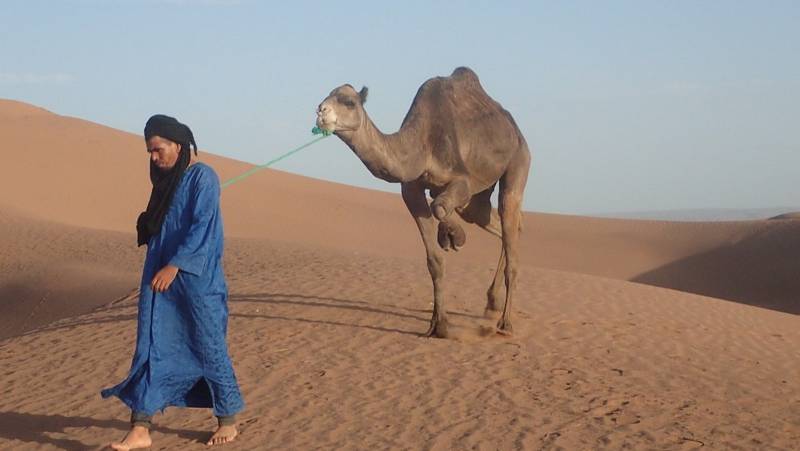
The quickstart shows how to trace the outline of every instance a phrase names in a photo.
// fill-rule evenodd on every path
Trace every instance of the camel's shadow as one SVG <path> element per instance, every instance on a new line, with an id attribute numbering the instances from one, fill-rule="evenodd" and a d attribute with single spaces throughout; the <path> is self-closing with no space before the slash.
<path id="1" fill-rule="evenodd" d="M 341 308 L 349 308 L 358 310 L 358 306 L 369 306 L 361 309 L 365 311 L 371 311 L 379 313 L 387 313 L 397 315 L 403 315 L 396 312 L 387 312 L 383 310 L 375 309 L 374 306 L 385 307 L 408 312 L 431 314 L 431 309 L 422 309 L 403 307 L 386 303 L 373 303 L 362 301 L 330 297 L 312 296 L 293 293 L 256 293 L 254 294 L 232 294 L 229 299 L 233 301 L 268 302 L 282 298 L 283 300 L 300 299 L 307 301 L 319 301 L 343 304 L 351 304 L 354 306 L 341 306 Z M 449 311 L 447 314 L 477 319 L 482 316 L 463 312 Z M 422 318 L 408 315 L 411 317 L 428 321 L 429 317 Z M 298 303 L 301 301 L 293 301 Z"/>
<path id="2" fill-rule="evenodd" d="M 431 310 L 407 308 L 389 304 L 377 304 L 346 299 L 283 293 L 254 293 L 244 294 L 240 293 L 229 295 L 229 302 L 240 302 L 261 303 L 273 305 L 287 305 L 305 307 L 316 307 L 351 310 L 360 312 L 380 314 L 426 323 L 430 321 Z M 231 313 L 232 317 L 253 318 L 260 318 L 278 320 L 286 320 L 314 324 L 322 324 L 365 329 L 419 336 L 424 336 L 425 327 L 421 327 L 416 331 L 326 320 L 321 320 L 299 317 L 283 316 L 264 314 Z M 465 313 L 449 312 L 451 315 L 480 320 L 480 316 Z"/>
<path id="3" fill-rule="evenodd" d="M 0 412 L 0 438 L 12 441 L 19 441 L 27 443 L 37 443 L 43 445 L 51 445 L 68 451 L 104 448 L 106 445 L 88 444 L 76 439 L 54 437 L 55 434 L 69 434 L 68 429 L 84 429 L 93 427 L 119 430 L 121 435 L 130 428 L 130 422 L 116 419 L 102 419 L 78 416 L 51 415 L 11 412 Z M 208 438 L 208 432 L 173 429 L 155 425 L 153 429 L 162 433 L 175 435 L 193 441 L 202 442 Z"/>
<path id="4" fill-rule="evenodd" d="M 241 302 L 260 303 L 274 305 L 288 305 L 306 307 L 318 307 L 351 310 L 370 313 L 376 313 L 396 316 L 406 319 L 412 319 L 418 321 L 428 321 L 423 317 L 366 306 L 366 303 L 342 299 L 291 294 L 273 293 L 258 293 L 254 294 L 234 294 L 229 297 L 229 302 Z M 302 323 L 321 324 L 357 328 L 412 335 L 421 335 L 413 331 L 351 323 L 347 323 L 328 320 L 319 320 L 294 316 L 283 316 L 264 314 L 231 313 L 233 317 L 296 321 Z"/>

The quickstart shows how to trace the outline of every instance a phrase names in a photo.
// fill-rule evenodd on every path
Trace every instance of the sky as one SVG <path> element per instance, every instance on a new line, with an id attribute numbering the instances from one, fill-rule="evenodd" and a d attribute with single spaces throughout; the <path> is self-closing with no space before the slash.
<path id="1" fill-rule="evenodd" d="M 59 114 L 73 116 L 139 134 L 150 114 L 171 114 L 192 127 L 200 149 L 259 165 L 312 139 L 316 105 L 334 88 L 345 83 L 371 89 L 365 110 L 385 134 L 398 129 L 419 86 L 430 77 L 448 75 L 459 65 L 474 69 L 486 91 L 513 115 L 532 151 L 533 159 L 524 201 L 524 210 L 572 214 L 689 209 L 741 209 L 800 205 L 800 57 L 800 1 L 479 1 L 329 2 L 230 0 L 0 0 L 0 96 L 37 105 Z M 375 179 L 341 141 L 331 137 L 277 164 L 275 169 L 357 186 L 399 193 L 399 186 Z"/>

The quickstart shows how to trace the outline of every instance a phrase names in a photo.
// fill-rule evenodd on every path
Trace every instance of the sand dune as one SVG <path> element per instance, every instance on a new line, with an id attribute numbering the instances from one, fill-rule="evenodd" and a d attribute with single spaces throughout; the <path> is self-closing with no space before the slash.
<path id="1" fill-rule="evenodd" d="M 800 289 L 791 261 L 797 253 L 796 225 L 777 221 L 707 222 L 680 222 L 623 220 L 526 213 L 522 249 L 522 264 L 652 284 L 792 312 L 800 308 L 793 295 Z M 51 222 L 82 227 L 129 233 L 148 196 L 147 165 L 141 137 L 78 119 L 61 116 L 19 102 L 0 100 L 0 133 L 6 142 L 0 174 L 0 206 Z M 222 197 L 227 237 L 264 238 L 309 246 L 420 259 L 423 253 L 417 231 L 398 195 L 336 184 L 269 169 L 225 190 Z M 468 227 L 468 245 L 457 257 L 494 263 L 499 252 L 499 242 L 476 228 Z M 202 158 L 214 166 L 224 181 L 245 171 L 250 165 L 202 152 Z M 754 274 L 759 283 L 747 286 L 725 282 L 732 271 L 742 274 Z M 761 258 L 752 258 L 748 252 L 764 244 L 771 249 L 773 257 L 768 269 Z M 675 270 L 675 262 L 688 261 L 702 266 L 703 272 Z M 779 283 L 769 284 L 773 274 Z"/>
<path id="2" fill-rule="evenodd" d="M 485 265 L 459 261 L 451 266 L 449 306 L 459 339 L 431 340 L 418 337 L 427 327 L 430 291 L 424 268 L 412 261 L 380 256 L 362 256 L 277 243 L 232 240 L 227 265 L 231 280 L 230 348 L 248 406 L 239 421 L 242 434 L 235 449 L 691 449 L 792 449 L 800 435 L 800 388 L 797 383 L 799 327 L 793 315 L 621 281 L 529 267 L 523 268 L 516 312 L 516 335 L 510 340 L 480 334 L 489 323 L 481 317 L 484 283 L 490 275 Z M 0 399 L 0 449 L 93 449 L 124 434 L 126 413 L 120 403 L 98 399 L 97 388 L 125 376 L 135 333 L 135 303 L 129 299 L 90 314 L 67 319 L 0 345 L 2 392 Z M 158 418 L 154 438 L 161 449 L 204 449 L 203 440 L 214 423 L 208 412 L 171 409 Z"/>
<path id="3" fill-rule="evenodd" d="M 792 449 L 800 438 L 799 323 L 797 256 L 800 251 L 800 222 L 787 220 L 713 223 L 621 220 L 526 212 L 513 338 L 495 338 L 481 312 L 500 246 L 495 239 L 470 226 L 467 247 L 447 260 L 447 303 L 455 326 L 453 340 L 421 339 L 430 314 L 431 288 L 417 231 L 398 196 L 268 170 L 222 192 L 226 232 L 226 265 L 231 295 L 230 347 L 248 407 L 240 419 L 241 437 L 233 449 L 697 449 Z M 128 424 L 122 404 L 99 399 L 98 390 L 126 374 L 135 336 L 135 292 L 143 254 L 134 241 L 133 222 L 147 199 L 146 161 L 141 137 L 13 101 L 0 101 L 0 135 L 3 139 L 0 196 L 0 449 L 94 449 L 122 435 Z M 158 449 L 200 449 L 212 422 L 207 412 L 168 410 L 153 433 Z M 249 165 L 202 152 L 224 180 L 245 171 Z"/>
<path id="4" fill-rule="evenodd" d="M 132 235 L 117 232 L 101 231 L 59 224 L 30 218 L 8 209 L 0 209 L 0 309 L 0 340 L 44 325 L 59 319 L 87 312 L 127 293 L 137 286 L 143 253 L 136 250 Z"/>

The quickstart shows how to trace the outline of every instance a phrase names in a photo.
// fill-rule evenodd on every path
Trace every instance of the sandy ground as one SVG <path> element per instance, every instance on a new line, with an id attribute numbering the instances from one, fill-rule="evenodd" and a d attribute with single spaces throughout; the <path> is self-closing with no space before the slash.
<path id="1" fill-rule="evenodd" d="M 794 449 L 800 436 L 800 318 L 800 281 L 796 257 L 800 252 L 800 222 L 793 219 L 716 223 L 680 223 L 607 219 L 527 213 L 512 337 L 496 337 L 482 311 L 499 250 L 497 240 L 469 227 L 467 248 L 447 258 L 446 301 L 454 327 L 452 339 L 423 339 L 432 306 L 430 281 L 417 231 L 397 195 L 348 187 L 269 170 L 223 192 L 227 242 L 225 266 L 230 288 L 229 346 L 248 408 L 239 416 L 240 437 L 228 449 Z M 132 224 L 147 199 L 146 161 L 141 138 L 82 120 L 60 116 L 18 102 L 0 101 L 0 134 L 4 143 L 0 173 L 0 408 L 0 449 L 98 449 L 125 434 L 128 413 L 119 401 L 101 400 L 98 391 L 121 380 L 129 368 L 135 334 L 136 294 L 143 252 L 135 246 Z M 170 409 L 156 418 L 154 449 L 202 449 L 214 422 L 208 410 Z M 246 164 L 212 156 L 203 156 L 226 179 L 248 169 Z M 79 152 L 88 146 L 105 152 Z"/>

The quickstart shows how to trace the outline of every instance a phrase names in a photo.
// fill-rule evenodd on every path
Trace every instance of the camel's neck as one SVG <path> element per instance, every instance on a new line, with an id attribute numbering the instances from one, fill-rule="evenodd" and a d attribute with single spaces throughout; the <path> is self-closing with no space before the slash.
<path id="1" fill-rule="evenodd" d="M 364 121 L 358 131 L 339 134 L 340 138 L 347 144 L 367 167 L 374 176 L 389 182 L 407 182 L 417 179 L 423 171 L 427 162 L 418 141 L 408 129 L 402 129 L 396 133 L 388 135 L 383 134 L 365 113 Z"/>

